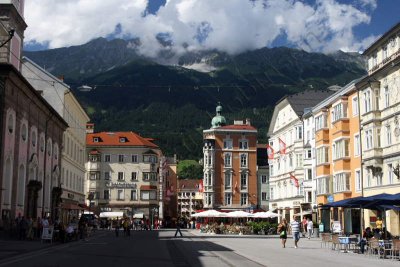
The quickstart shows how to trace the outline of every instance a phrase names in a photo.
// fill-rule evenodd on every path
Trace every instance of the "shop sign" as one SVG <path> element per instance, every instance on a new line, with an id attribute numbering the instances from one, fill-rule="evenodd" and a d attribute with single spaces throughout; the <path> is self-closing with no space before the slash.
<path id="1" fill-rule="evenodd" d="M 105 187 L 114 188 L 131 188 L 135 189 L 137 188 L 137 184 L 135 183 L 116 182 L 109 182 L 105 184 L 107 186 Z"/>

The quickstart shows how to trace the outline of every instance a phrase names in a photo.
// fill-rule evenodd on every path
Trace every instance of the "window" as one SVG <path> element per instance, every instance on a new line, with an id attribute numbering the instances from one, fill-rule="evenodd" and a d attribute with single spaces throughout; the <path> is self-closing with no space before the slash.
<path id="1" fill-rule="evenodd" d="M 8 119 L 8 131 L 11 135 L 14 131 L 14 118 L 12 114 L 9 114 Z"/>
<path id="2" fill-rule="evenodd" d="M 382 175 L 377 175 L 376 178 L 376 185 L 378 186 L 382 186 L 383 184 L 383 179 Z"/>
<path id="3" fill-rule="evenodd" d="M 268 200 L 267 196 L 267 192 L 261 192 L 261 200 L 263 201 L 267 201 Z"/>
<path id="4" fill-rule="evenodd" d="M 347 117 L 347 103 L 340 103 L 333 107 L 332 114 L 332 123 L 333 123 L 339 120 Z"/>
<path id="5" fill-rule="evenodd" d="M 131 172 L 131 180 L 137 180 L 137 172 Z"/>
<path id="6" fill-rule="evenodd" d="M 28 132 L 26 124 L 24 124 L 26 123 L 22 124 L 21 129 L 21 138 L 23 142 L 26 142 L 27 140 L 27 132 Z"/>
<path id="7" fill-rule="evenodd" d="M 391 126 L 389 125 L 388 125 L 386 127 L 386 136 L 387 146 L 390 146 L 392 143 Z"/>
<path id="8" fill-rule="evenodd" d="M 106 171 L 108 172 L 104 172 L 104 179 L 106 180 L 110 180 L 110 172 Z"/>
<path id="9" fill-rule="evenodd" d="M 248 198 L 247 193 L 241 193 L 241 206 L 247 205 L 248 202 Z"/>
<path id="10" fill-rule="evenodd" d="M 293 165 L 293 153 L 290 153 L 289 156 L 289 167 L 292 167 Z"/>
<path id="11" fill-rule="evenodd" d="M 248 176 L 247 173 L 241 173 L 241 190 L 246 190 L 247 188 L 247 183 L 248 185 L 247 180 Z"/>
<path id="12" fill-rule="evenodd" d="M 303 167 L 303 155 L 300 153 L 296 153 L 296 168 L 300 168 Z"/>
<path id="13" fill-rule="evenodd" d="M 225 193 L 225 204 L 226 206 L 230 206 L 232 203 L 232 193 Z"/>
<path id="14" fill-rule="evenodd" d="M 346 191 L 350 191 L 350 175 L 347 173 L 340 173 L 333 176 L 333 189 L 334 193 L 342 192 Z"/>
<path id="15" fill-rule="evenodd" d="M 355 190 L 357 191 L 361 191 L 362 187 L 361 178 L 361 172 L 360 170 L 356 170 L 355 173 Z"/>
<path id="16" fill-rule="evenodd" d="M 307 149 L 305 152 L 305 159 L 311 159 L 312 157 L 311 149 Z"/>
<path id="17" fill-rule="evenodd" d="M 124 173 L 122 172 L 118 172 L 118 180 L 124 180 Z"/>
<path id="18" fill-rule="evenodd" d="M 306 180 L 312 180 L 312 169 L 305 169 L 305 174 Z"/>
<path id="19" fill-rule="evenodd" d="M 155 172 L 144 172 L 143 175 L 143 181 L 157 181 L 157 173 Z"/>
<path id="20" fill-rule="evenodd" d="M 393 184 L 394 182 L 393 177 L 394 179 L 393 172 L 393 165 L 391 164 L 389 164 L 387 165 L 388 169 L 388 184 Z"/>
<path id="21" fill-rule="evenodd" d="M 330 162 L 329 161 L 328 158 L 328 147 L 320 147 L 316 149 L 317 153 L 317 165 Z"/>
<path id="22" fill-rule="evenodd" d="M 156 195 L 156 191 L 152 190 L 153 191 L 142 191 L 140 192 L 141 196 L 141 200 L 155 200 L 157 199 Z"/>
<path id="23" fill-rule="evenodd" d="M 261 175 L 261 182 L 264 184 L 268 183 L 267 182 L 267 175 Z"/>
<path id="24" fill-rule="evenodd" d="M 368 149 L 372 149 L 373 147 L 373 134 L 372 129 L 369 129 L 365 131 L 365 147 L 368 151 Z"/>
<path id="25" fill-rule="evenodd" d="M 270 190 L 270 198 L 271 200 L 274 199 L 274 187 L 271 187 Z"/>
<path id="26" fill-rule="evenodd" d="M 97 143 L 98 141 L 99 143 L 99 138 L 97 137 L 93 137 L 93 142 Z"/>
<path id="27" fill-rule="evenodd" d="M 367 180 L 366 178 L 367 182 L 366 180 L 367 184 L 367 187 L 370 187 L 372 184 L 372 172 L 370 170 L 366 170 Z"/>
<path id="28" fill-rule="evenodd" d="M 273 176 L 274 176 L 274 165 L 271 164 L 269 168 L 270 177 Z"/>
<path id="29" fill-rule="evenodd" d="M 386 108 L 390 106 L 390 101 L 389 90 L 388 86 L 385 86 L 384 89 L 384 108 Z"/>
<path id="30" fill-rule="evenodd" d="M 318 116 L 315 119 L 315 130 L 317 131 L 321 129 L 326 128 L 326 115 L 323 114 Z"/>
<path id="31" fill-rule="evenodd" d="M 138 161 L 138 155 L 132 155 L 131 159 L 132 157 L 132 162 L 135 163 L 139 162 Z"/>
<path id="32" fill-rule="evenodd" d="M 99 173 L 97 172 L 89 172 L 89 179 L 92 180 L 98 180 L 99 178 Z M 72 177 L 72 174 L 71 175 Z"/>
<path id="33" fill-rule="evenodd" d="M 385 59 L 387 59 L 388 55 L 388 46 L 386 45 L 382 47 L 382 59 L 384 63 Z"/>
<path id="34" fill-rule="evenodd" d="M 240 140 L 239 143 L 239 149 L 244 149 L 242 150 L 248 149 L 248 141 L 246 140 Z"/>
<path id="35" fill-rule="evenodd" d="M 120 137 L 119 140 L 120 143 L 125 143 L 126 142 L 126 138 L 124 137 Z"/>
<path id="36" fill-rule="evenodd" d="M 231 153 L 225 153 L 224 156 L 224 161 L 225 167 L 230 167 L 232 166 L 231 157 L 232 157 Z"/>
<path id="37" fill-rule="evenodd" d="M 104 161 L 106 162 L 110 162 L 111 160 L 111 155 L 106 154 L 105 156 L 104 154 Z"/>
<path id="38" fill-rule="evenodd" d="M 132 189 L 130 193 L 130 200 L 137 200 L 137 190 L 136 189 Z"/>
<path id="39" fill-rule="evenodd" d="M 151 155 L 144 155 L 143 157 L 143 161 L 147 163 L 157 163 L 158 159 L 157 160 L 157 156 Z"/>
<path id="40" fill-rule="evenodd" d="M 338 141 L 335 141 L 332 146 L 333 148 L 333 160 L 342 159 L 340 158 L 348 157 L 349 155 L 349 140 L 347 139 L 342 139 Z"/>
<path id="41" fill-rule="evenodd" d="M 378 66 L 377 65 L 377 53 L 374 53 L 372 56 L 372 67 Z"/>
<path id="42" fill-rule="evenodd" d="M 208 206 L 212 205 L 212 194 L 210 193 L 206 193 L 206 199 L 205 197 L 206 203 L 207 207 Z"/>
<path id="43" fill-rule="evenodd" d="M 247 167 L 247 154 L 240 154 L 240 167 L 245 168 L 243 167 Z"/>
<path id="44" fill-rule="evenodd" d="M 354 156 L 360 156 L 361 151 L 360 142 L 360 135 L 358 134 L 357 133 L 354 137 Z"/>
<path id="45" fill-rule="evenodd" d="M 358 107 L 358 97 L 353 97 L 352 102 L 352 114 L 353 116 L 357 116 L 359 112 Z"/>
<path id="46" fill-rule="evenodd" d="M 37 141 L 37 136 L 36 131 L 33 130 L 31 133 L 32 145 L 34 147 L 36 147 Z"/>
<path id="47" fill-rule="evenodd" d="M 233 145 L 232 140 L 228 139 L 225 139 L 224 142 L 224 149 L 232 149 L 233 147 Z"/>
<path id="48" fill-rule="evenodd" d="M 109 200 L 110 198 L 110 191 L 108 190 L 104 190 L 104 198 L 105 200 Z"/>
<path id="49" fill-rule="evenodd" d="M 230 189 L 232 187 L 232 183 L 231 178 L 232 180 L 232 174 L 230 172 L 226 172 L 225 175 L 225 189 Z"/>
<path id="50" fill-rule="evenodd" d="M 294 129 L 296 129 L 296 140 L 299 140 L 303 138 L 303 128 L 302 126 L 298 126 Z"/>
<path id="51" fill-rule="evenodd" d="M 124 189 L 117 189 L 117 200 L 124 200 Z"/>
<path id="52" fill-rule="evenodd" d="M 120 162 L 124 162 L 124 155 L 118 155 L 118 161 Z"/>
<path id="53" fill-rule="evenodd" d="M 370 112 L 372 110 L 371 103 L 371 91 L 369 90 L 365 92 L 364 93 L 364 113 Z"/>

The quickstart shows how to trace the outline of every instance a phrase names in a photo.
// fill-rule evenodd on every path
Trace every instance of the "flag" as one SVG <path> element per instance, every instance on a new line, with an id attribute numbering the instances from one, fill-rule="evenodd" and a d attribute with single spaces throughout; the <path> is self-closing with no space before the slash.
<path id="1" fill-rule="evenodd" d="M 162 164 L 161 169 L 163 174 L 165 174 L 167 172 L 168 166 L 167 158 L 166 157 L 162 157 L 162 161 L 161 166 Z"/>
<path id="2" fill-rule="evenodd" d="M 290 178 L 293 182 L 295 186 L 295 187 L 299 187 L 299 183 L 297 178 L 291 173 L 290 174 Z"/>
<path id="3" fill-rule="evenodd" d="M 267 145 L 267 149 L 268 159 L 273 159 L 274 157 L 274 150 L 268 143 Z"/>
<path id="4" fill-rule="evenodd" d="M 286 154 L 286 146 L 285 142 L 284 142 L 279 138 L 278 137 L 279 141 L 279 148 L 280 154 Z"/>
<path id="5" fill-rule="evenodd" d="M 233 190 L 233 194 L 234 196 L 237 189 L 237 182 L 236 180 L 235 185 Z"/>
<path id="6" fill-rule="evenodd" d="M 203 192 L 203 181 L 202 179 L 198 185 L 198 192 Z"/>

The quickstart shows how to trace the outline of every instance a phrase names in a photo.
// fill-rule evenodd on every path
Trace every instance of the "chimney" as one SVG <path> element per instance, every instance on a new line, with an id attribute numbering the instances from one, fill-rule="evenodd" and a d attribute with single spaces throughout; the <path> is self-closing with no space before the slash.
<path id="1" fill-rule="evenodd" d="M 86 126 L 86 132 L 87 134 L 91 134 L 94 133 L 94 125 L 96 124 L 92 123 L 87 123 Z"/>
<path id="2" fill-rule="evenodd" d="M 64 82 L 64 75 L 59 75 L 61 76 L 56 77 L 63 82 Z"/>
<path id="3" fill-rule="evenodd" d="M 246 125 L 250 125 L 249 126 L 251 125 L 250 120 L 250 118 L 246 118 Z"/>

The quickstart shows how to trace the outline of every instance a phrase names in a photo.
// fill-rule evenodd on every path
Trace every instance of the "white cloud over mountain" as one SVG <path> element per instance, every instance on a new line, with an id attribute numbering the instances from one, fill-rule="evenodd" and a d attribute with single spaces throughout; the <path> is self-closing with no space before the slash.
<path id="1" fill-rule="evenodd" d="M 371 36 L 363 40 L 358 40 L 354 35 L 353 28 L 361 24 L 368 24 L 371 18 L 369 12 L 377 7 L 376 0 L 360 0 L 354 5 L 340 3 L 335 0 L 316 0 L 313 4 L 296 0 L 223 0 L 170 0 L 154 14 L 147 13 L 147 0 L 116 0 L 112 1 L 96 0 L 67 0 L 63 1 L 45 0 L 26 0 L 25 16 L 28 26 L 25 35 L 25 42 L 47 43 L 52 48 L 82 44 L 98 37 L 105 37 L 112 34 L 116 37 L 139 37 L 141 42 L 140 53 L 154 57 L 161 49 L 169 49 L 179 53 L 186 50 L 217 49 L 231 53 L 236 53 L 271 45 L 277 38 L 286 40 L 288 44 L 309 51 L 318 51 L 327 52 L 341 49 L 345 51 L 359 51 L 371 43 L 377 36 Z M 160 36 L 165 41 L 160 43 Z"/>

